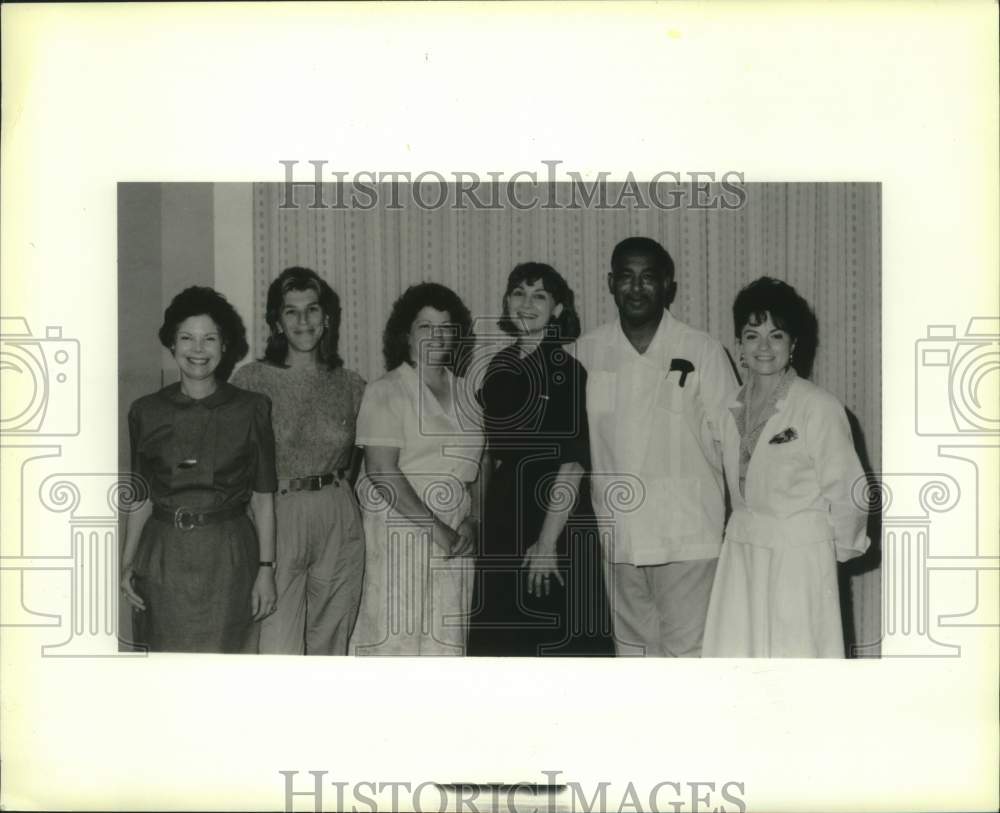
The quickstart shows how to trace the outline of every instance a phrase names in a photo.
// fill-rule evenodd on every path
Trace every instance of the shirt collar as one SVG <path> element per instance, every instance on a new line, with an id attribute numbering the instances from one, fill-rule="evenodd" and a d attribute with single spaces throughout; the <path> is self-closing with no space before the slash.
<path id="1" fill-rule="evenodd" d="M 782 375 L 782 379 L 771 394 L 762 412 L 762 423 L 768 419 L 781 409 L 786 401 L 791 387 L 794 381 L 798 376 L 794 368 L 789 366 Z M 748 376 L 747 380 L 740 389 L 729 405 L 729 409 L 741 430 L 741 434 L 747 429 L 743 425 L 744 413 L 744 407 L 751 383 L 753 379 Z"/>
<path id="2" fill-rule="evenodd" d="M 674 320 L 668 309 L 664 309 L 663 316 L 645 353 L 638 353 L 625 334 L 621 324 L 620 318 L 615 321 L 616 342 L 620 350 L 625 353 L 626 357 L 633 358 L 647 359 L 653 362 L 660 362 L 665 356 L 669 343 L 668 334 L 672 331 Z"/>
<path id="3" fill-rule="evenodd" d="M 194 399 L 182 392 L 180 382 L 176 382 L 160 390 L 162 396 L 175 406 L 184 407 L 198 405 L 208 408 L 214 408 L 231 400 L 237 392 L 237 387 L 227 382 L 219 382 L 215 391 L 207 397 L 199 399 Z"/>
<path id="4" fill-rule="evenodd" d="M 400 374 L 407 388 L 415 400 L 419 410 L 424 410 L 423 414 L 429 417 L 438 415 L 449 417 L 429 388 L 420 380 L 416 370 L 410 363 L 404 362 L 399 366 Z M 450 370 L 445 367 L 445 375 L 452 392 L 453 402 L 456 395 L 456 389 L 454 385 L 454 376 Z"/>

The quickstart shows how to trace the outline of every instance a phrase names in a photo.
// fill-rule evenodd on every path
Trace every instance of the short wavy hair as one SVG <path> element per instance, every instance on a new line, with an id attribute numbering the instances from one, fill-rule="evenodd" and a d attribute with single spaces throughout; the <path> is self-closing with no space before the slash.
<path id="1" fill-rule="evenodd" d="M 745 286 L 738 294 L 733 305 L 734 335 L 739 341 L 743 328 L 748 325 L 757 326 L 769 317 L 775 326 L 788 333 L 796 344 L 791 362 L 797 373 L 807 378 L 810 374 L 818 345 L 818 323 L 815 315 L 808 303 L 790 284 L 764 275 Z"/>
<path id="2" fill-rule="evenodd" d="M 332 370 L 342 366 L 343 362 L 338 352 L 341 317 L 341 305 L 339 296 L 314 270 L 303 267 L 296 266 L 285 269 L 269 286 L 265 309 L 265 318 L 270 330 L 264 353 L 264 360 L 279 366 L 287 365 L 288 345 L 287 336 L 279 330 L 280 315 L 285 303 L 285 296 L 290 291 L 314 291 L 324 315 L 329 322 L 317 348 L 320 362 Z"/>
<path id="3" fill-rule="evenodd" d="M 405 362 L 413 363 L 409 345 L 409 332 L 418 313 L 427 306 L 449 314 L 450 321 L 458 327 L 458 334 L 453 348 L 452 361 L 449 367 L 454 374 L 463 375 L 468 364 L 474 341 L 471 314 L 459 296 L 449 288 L 438 283 L 424 282 L 409 287 L 394 303 L 383 334 L 383 352 L 386 370 L 391 371 Z"/>
<path id="4" fill-rule="evenodd" d="M 204 315 L 212 319 L 220 331 L 222 342 L 222 358 L 214 373 L 216 380 L 228 381 L 236 364 L 246 356 L 249 350 L 244 323 L 236 310 L 223 295 L 209 287 L 191 286 L 176 295 L 164 312 L 163 322 L 158 333 L 159 340 L 164 347 L 172 351 L 176 341 L 176 336 L 179 325 L 190 317 Z"/>
<path id="5" fill-rule="evenodd" d="M 562 305 L 563 309 L 559 316 L 550 318 L 546 331 L 546 339 L 561 344 L 565 344 L 578 338 L 581 332 L 580 321 L 576 311 L 574 293 L 564 278 L 551 265 L 535 262 L 526 262 L 518 265 L 510 272 L 502 304 L 502 316 L 497 323 L 500 329 L 511 335 L 520 335 L 517 325 L 510 317 L 508 305 L 508 297 L 521 283 L 533 285 L 540 280 L 545 291 L 552 295 L 555 304 Z"/>
<path id="6" fill-rule="evenodd" d="M 675 267 L 673 259 L 667 250 L 657 241 L 647 237 L 633 236 L 622 240 L 614 247 L 610 263 L 612 271 L 616 270 L 621 261 L 625 258 L 631 256 L 643 256 L 651 259 L 655 267 L 662 271 L 668 280 L 673 280 L 675 275 Z"/>

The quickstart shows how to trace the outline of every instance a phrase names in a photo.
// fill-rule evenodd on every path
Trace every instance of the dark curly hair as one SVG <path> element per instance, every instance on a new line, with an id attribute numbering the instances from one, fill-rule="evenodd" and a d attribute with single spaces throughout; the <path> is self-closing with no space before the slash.
<path id="1" fill-rule="evenodd" d="M 658 242 L 648 237 L 634 236 L 621 240 L 613 250 L 610 263 L 612 271 L 616 269 L 621 261 L 626 257 L 638 255 L 647 257 L 652 260 L 655 267 L 662 271 L 668 280 L 674 280 L 675 268 L 674 262 L 668 251 Z"/>
<path id="2" fill-rule="evenodd" d="M 339 296 L 314 270 L 296 266 L 287 268 L 269 285 L 266 304 L 265 318 L 270 330 L 263 359 L 278 366 L 285 366 L 288 352 L 288 337 L 279 330 L 279 322 L 286 294 L 290 291 L 314 291 L 317 295 L 319 304 L 329 323 L 317 347 L 320 362 L 332 370 L 342 366 L 343 362 L 338 352 L 341 306 Z"/>
<path id="3" fill-rule="evenodd" d="M 750 283 L 739 292 L 733 304 L 733 315 L 735 336 L 739 341 L 743 328 L 748 325 L 756 326 L 765 321 L 769 315 L 774 326 L 786 332 L 795 343 L 791 364 L 799 375 L 809 378 L 818 345 L 818 324 L 815 314 L 805 299 L 798 294 L 794 287 L 783 281 L 765 276 Z"/>
<path id="4" fill-rule="evenodd" d="M 464 375 L 473 346 L 474 339 L 471 314 L 459 296 L 449 288 L 438 283 L 426 282 L 411 286 L 395 301 L 383 333 L 383 351 L 386 370 L 391 371 L 405 362 L 413 363 L 409 343 L 409 332 L 419 311 L 427 306 L 449 314 L 450 320 L 459 330 L 453 346 L 449 367 L 455 375 Z"/>
<path id="5" fill-rule="evenodd" d="M 518 335 L 520 331 L 509 315 L 508 298 L 513 291 L 523 283 L 533 285 L 541 279 L 543 289 L 551 295 L 557 305 L 561 304 L 563 308 L 559 316 L 551 318 L 546 328 L 546 339 L 561 344 L 565 344 L 578 338 L 581 332 L 579 317 L 575 309 L 575 298 L 572 290 L 564 278 L 551 265 L 535 262 L 526 262 L 516 266 L 510 273 L 502 303 L 503 315 L 497 322 L 499 328 L 509 334 Z"/>
<path id="6" fill-rule="evenodd" d="M 210 317 L 220 331 L 222 342 L 222 358 L 214 373 L 215 378 L 221 381 L 227 381 L 237 363 L 246 356 L 249 350 L 244 323 L 238 313 L 222 294 L 209 287 L 191 286 L 176 295 L 164 312 L 164 318 L 158 334 L 161 344 L 170 351 L 174 347 L 178 326 L 189 317 L 204 315 Z"/>

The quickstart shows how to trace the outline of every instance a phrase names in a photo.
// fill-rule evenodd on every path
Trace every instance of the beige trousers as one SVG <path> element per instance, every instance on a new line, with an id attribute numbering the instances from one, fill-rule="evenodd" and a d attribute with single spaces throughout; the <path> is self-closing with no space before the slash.
<path id="1" fill-rule="evenodd" d="M 700 657 L 706 617 L 717 561 L 713 558 L 644 566 L 605 562 L 605 577 L 612 614 L 616 654 L 623 656 Z"/>
<path id="2" fill-rule="evenodd" d="M 261 622 L 259 651 L 264 654 L 344 655 L 357 617 L 362 586 L 365 555 L 363 533 L 358 505 L 349 484 L 337 481 L 317 491 L 299 491 L 275 495 L 277 610 Z"/>

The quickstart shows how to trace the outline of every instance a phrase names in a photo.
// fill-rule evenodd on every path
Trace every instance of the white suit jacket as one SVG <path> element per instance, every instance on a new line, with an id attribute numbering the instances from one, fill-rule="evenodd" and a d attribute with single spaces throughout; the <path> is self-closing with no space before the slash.
<path id="1" fill-rule="evenodd" d="M 844 407 L 834 396 L 803 378 L 794 379 L 785 398 L 776 403 L 776 412 L 767 422 L 751 458 L 746 475 L 745 496 L 738 493 L 740 437 L 732 409 L 742 409 L 742 402 L 735 398 L 723 418 L 724 463 L 734 513 L 726 530 L 726 537 L 756 545 L 773 546 L 834 541 L 839 562 L 864 553 L 870 543 L 865 535 L 867 511 L 861 500 L 865 475 L 856 453 Z"/>

